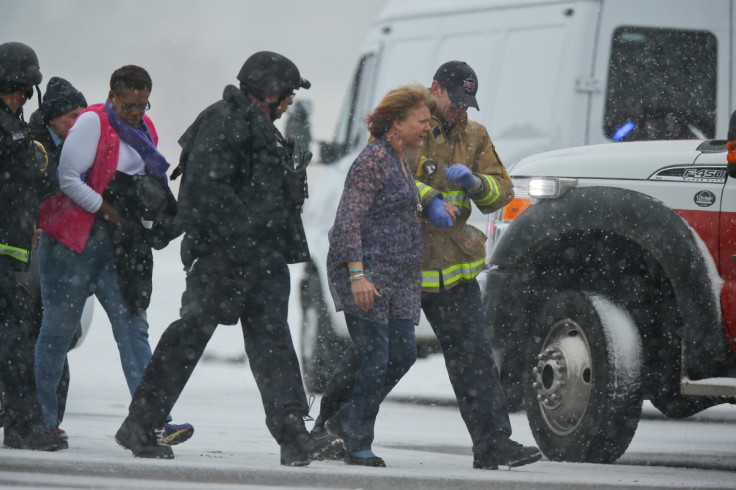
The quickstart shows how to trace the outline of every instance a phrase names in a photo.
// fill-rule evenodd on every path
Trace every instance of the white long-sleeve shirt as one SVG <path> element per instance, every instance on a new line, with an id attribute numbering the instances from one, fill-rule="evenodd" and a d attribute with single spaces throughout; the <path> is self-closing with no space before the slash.
<path id="1" fill-rule="evenodd" d="M 88 212 L 93 213 L 98 211 L 103 201 L 102 196 L 96 192 L 81 179 L 81 175 L 89 171 L 94 162 L 101 133 L 101 124 L 98 115 L 93 112 L 86 112 L 78 118 L 69 132 L 62 149 L 59 166 L 59 181 L 61 190 L 74 202 Z M 145 163 L 139 154 L 130 146 L 121 139 L 118 159 L 117 170 L 130 175 L 140 175 L 145 173 Z"/>

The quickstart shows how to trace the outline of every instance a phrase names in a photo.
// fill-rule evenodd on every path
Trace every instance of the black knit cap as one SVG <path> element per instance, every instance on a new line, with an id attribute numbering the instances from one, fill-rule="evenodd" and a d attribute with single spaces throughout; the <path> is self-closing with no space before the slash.
<path id="1" fill-rule="evenodd" d="M 49 81 L 40 108 L 46 122 L 56 118 L 74 109 L 81 107 L 86 108 L 87 104 L 86 100 L 82 93 L 77 90 L 65 79 L 58 77 L 52 77 Z"/>
<path id="2" fill-rule="evenodd" d="M 449 61 L 439 67 L 434 76 L 434 80 L 438 82 L 448 93 L 450 99 L 453 104 L 458 107 L 473 107 L 477 110 L 480 110 L 475 96 L 478 89 L 478 80 L 474 71 L 467 63 L 460 61 Z"/>

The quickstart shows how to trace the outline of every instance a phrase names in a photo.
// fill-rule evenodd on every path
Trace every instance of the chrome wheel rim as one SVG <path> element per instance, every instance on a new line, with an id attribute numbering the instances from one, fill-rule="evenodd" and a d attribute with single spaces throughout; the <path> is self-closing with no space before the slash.
<path id="1" fill-rule="evenodd" d="M 569 319 L 564 319 L 552 326 L 537 356 L 537 365 L 533 368 L 532 383 L 543 419 L 552 432 L 560 436 L 568 435 L 577 429 L 585 416 L 590 400 L 593 372 L 591 351 L 587 337 L 580 325 Z"/>

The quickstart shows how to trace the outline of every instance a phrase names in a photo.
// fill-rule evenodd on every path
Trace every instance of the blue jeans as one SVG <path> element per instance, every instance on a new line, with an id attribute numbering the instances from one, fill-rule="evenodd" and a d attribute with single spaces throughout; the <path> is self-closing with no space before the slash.
<path id="1" fill-rule="evenodd" d="M 506 400 L 494 360 L 479 288 L 476 280 L 466 283 L 461 283 L 450 289 L 445 289 L 443 285 L 438 293 L 422 293 L 422 308 L 441 346 L 448 374 L 458 402 L 459 410 L 473 442 L 473 453 L 478 457 L 492 452 L 498 441 L 507 440 L 512 433 Z M 341 410 L 348 401 L 352 393 L 358 362 L 355 346 L 351 344 L 342 357 L 323 394 L 317 423 L 323 423 Z"/>
<path id="2" fill-rule="evenodd" d="M 341 407 L 338 415 L 348 435 L 348 451 L 355 452 L 370 449 L 374 438 L 374 427 L 380 404 L 385 397 L 416 361 L 416 344 L 413 319 L 390 319 L 388 324 L 376 323 L 345 313 L 348 328 L 358 360 L 358 369 L 355 376 L 355 384 L 349 401 Z"/>
<path id="3" fill-rule="evenodd" d="M 62 372 L 66 355 L 80 320 L 85 303 L 90 291 L 94 292 L 109 318 L 120 355 L 121 363 L 130 393 L 134 392 L 151 357 L 151 350 L 148 338 L 148 324 L 144 315 L 132 316 L 126 307 L 118 285 L 111 240 L 101 227 L 94 226 L 82 254 L 70 249 L 46 234 L 42 235 L 38 249 L 42 297 L 44 308 L 42 323 L 35 349 L 35 375 L 39 401 L 43 412 L 45 428 L 51 429 L 55 428 L 58 411 L 56 391 Z"/>

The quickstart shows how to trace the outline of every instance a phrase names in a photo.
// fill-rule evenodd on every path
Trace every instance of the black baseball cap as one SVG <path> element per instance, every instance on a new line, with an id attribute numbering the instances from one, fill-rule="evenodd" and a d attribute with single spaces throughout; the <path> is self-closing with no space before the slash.
<path id="1" fill-rule="evenodd" d="M 467 63 L 460 61 L 450 61 L 441 65 L 435 73 L 434 78 L 448 93 L 449 98 L 454 105 L 460 107 L 473 107 L 477 110 L 480 110 L 475 96 L 478 88 L 478 82 L 477 77 L 474 71 Z"/>

